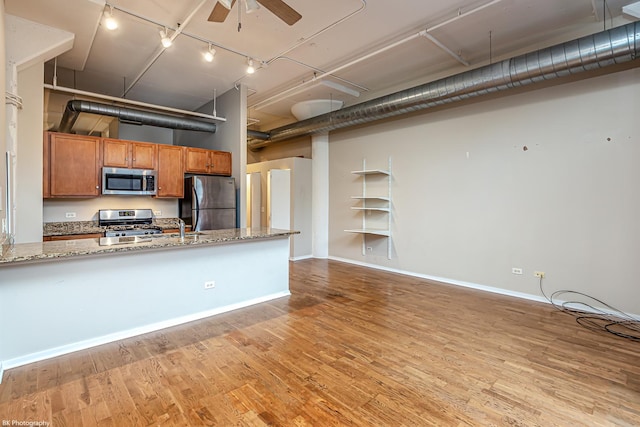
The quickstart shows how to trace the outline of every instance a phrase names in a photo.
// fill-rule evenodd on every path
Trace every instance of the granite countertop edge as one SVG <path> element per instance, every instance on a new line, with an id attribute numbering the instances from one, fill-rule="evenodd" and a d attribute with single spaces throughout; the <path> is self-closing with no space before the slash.
<path id="1" fill-rule="evenodd" d="M 100 226 L 98 221 L 70 221 L 66 222 L 48 222 L 43 224 L 43 237 L 62 236 L 70 236 L 84 234 L 90 234 L 103 233 L 108 230 L 113 230 L 124 229 L 127 227 L 109 226 Z M 155 218 L 152 224 L 146 225 L 137 225 L 137 227 L 144 228 L 158 228 L 162 230 L 178 229 L 178 218 Z"/>
<path id="2" fill-rule="evenodd" d="M 166 234 L 145 238 L 142 242 L 100 246 L 99 238 L 89 239 L 80 239 L 6 245 L 1 246 L 2 250 L 0 254 L 0 267 L 24 263 L 50 261 L 76 257 L 97 256 L 106 254 L 126 252 L 145 251 L 156 249 L 189 247 L 215 245 L 255 240 L 263 240 L 288 237 L 299 233 L 298 231 L 264 228 L 259 229 L 233 229 L 204 231 L 195 233 L 188 233 L 184 239 L 177 234 Z"/>

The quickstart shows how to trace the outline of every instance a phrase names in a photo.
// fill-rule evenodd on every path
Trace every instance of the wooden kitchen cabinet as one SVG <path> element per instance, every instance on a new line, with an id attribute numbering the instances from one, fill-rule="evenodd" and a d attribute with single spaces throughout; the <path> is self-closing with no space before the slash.
<path id="1" fill-rule="evenodd" d="M 43 143 L 43 198 L 51 198 L 50 185 L 50 156 L 49 152 L 50 142 L 50 132 L 44 132 Z"/>
<path id="2" fill-rule="evenodd" d="M 157 150 L 157 193 L 156 197 L 182 198 L 184 194 L 183 147 L 170 145 L 158 145 Z"/>
<path id="3" fill-rule="evenodd" d="M 158 144 L 103 138 L 103 165 L 109 167 L 131 168 L 138 169 L 156 169 L 157 147 Z"/>
<path id="4" fill-rule="evenodd" d="M 104 233 L 91 233 L 89 234 L 63 235 L 49 236 L 44 236 L 42 241 L 56 241 L 69 240 L 86 239 L 99 238 L 104 237 Z"/>
<path id="5" fill-rule="evenodd" d="M 45 145 L 48 142 L 48 155 L 44 160 L 44 174 L 48 173 L 48 188 L 44 189 L 45 198 L 48 194 L 52 198 L 59 197 L 95 197 L 101 194 L 100 174 L 101 156 L 101 149 L 100 138 L 95 137 L 65 134 L 51 132 L 45 140 Z M 45 177 L 43 185 L 47 186 Z M 45 146 L 45 156 L 47 150 Z"/>
<path id="6" fill-rule="evenodd" d="M 186 147 L 185 152 L 185 172 L 190 173 L 195 173 L 230 176 L 232 171 L 231 166 L 231 153 L 227 152 L 190 147 Z"/>

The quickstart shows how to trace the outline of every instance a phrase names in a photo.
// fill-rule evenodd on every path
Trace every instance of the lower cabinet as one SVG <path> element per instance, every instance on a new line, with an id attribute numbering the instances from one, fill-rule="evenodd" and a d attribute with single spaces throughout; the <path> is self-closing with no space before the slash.
<path id="1" fill-rule="evenodd" d="M 44 236 L 42 241 L 58 241 L 67 240 L 84 239 L 99 238 L 104 237 L 104 233 L 92 233 L 90 234 L 65 235 L 53 236 Z"/>

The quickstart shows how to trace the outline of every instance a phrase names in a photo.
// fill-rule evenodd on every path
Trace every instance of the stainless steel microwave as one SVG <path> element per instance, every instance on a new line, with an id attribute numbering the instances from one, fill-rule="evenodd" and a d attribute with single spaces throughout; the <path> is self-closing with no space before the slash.
<path id="1" fill-rule="evenodd" d="M 117 168 L 110 168 L 104 167 L 102 170 L 102 194 L 121 195 L 156 195 L 156 171 L 152 170 Z"/>

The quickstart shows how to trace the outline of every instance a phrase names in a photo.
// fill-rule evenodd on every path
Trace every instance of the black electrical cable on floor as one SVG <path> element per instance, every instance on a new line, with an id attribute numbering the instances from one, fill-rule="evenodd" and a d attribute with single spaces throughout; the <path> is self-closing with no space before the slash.
<path id="1" fill-rule="evenodd" d="M 543 288 L 543 278 L 539 278 L 539 286 L 542 294 L 554 307 L 561 311 L 572 315 L 576 318 L 576 322 L 582 326 L 588 329 L 601 332 L 604 331 L 623 338 L 640 342 L 640 320 L 596 298 L 581 292 L 568 290 L 559 290 L 552 293 L 551 296 L 547 296 Z M 576 300 L 569 300 L 577 296 L 581 297 L 598 305 L 597 307 L 587 302 Z M 562 302 L 561 304 L 557 303 L 560 296 L 569 297 L 567 301 Z"/>

